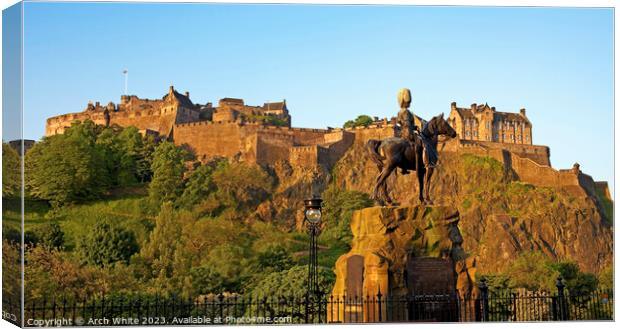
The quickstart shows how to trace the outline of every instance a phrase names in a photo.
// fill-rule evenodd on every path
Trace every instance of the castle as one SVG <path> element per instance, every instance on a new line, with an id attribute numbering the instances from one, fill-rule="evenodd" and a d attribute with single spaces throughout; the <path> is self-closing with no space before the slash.
<path id="1" fill-rule="evenodd" d="M 98 102 L 89 104 L 82 112 L 66 114 L 49 118 L 46 123 L 46 136 L 60 134 L 75 121 L 91 120 L 97 124 L 106 125 L 135 126 L 144 134 L 152 134 L 172 141 L 176 144 L 188 148 L 202 161 L 215 157 L 237 158 L 241 160 L 262 165 L 272 165 L 278 161 L 287 161 L 295 168 L 322 168 L 329 171 L 342 156 L 355 144 L 363 144 L 369 139 L 380 139 L 399 135 L 399 129 L 395 119 L 376 119 L 373 123 L 366 127 L 316 129 L 291 127 L 291 119 L 286 102 L 266 103 L 261 106 L 247 106 L 241 98 L 222 98 L 215 108 L 211 102 L 203 105 L 192 102 L 187 91 L 181 95 L 171 85 L 168 92 L 160 99 L 141 99 L 134 95 L 123 95 L 118 105 L 111 102 L 104 107 Z M 548 146 L 534 145 L 532 139 L 532 126 L 523 108 L 519 113 L 498 112 L 487 104 L 482 105 L 472 104 L 470 108 L 459 108 L 453 101 L 448 121 L 457 131 L 458 137 L 439 146 L 439 152 L 461 152 L 493 157 L 500 161 L 522 181 L 540 186 L 556 186 L 567 187 L 579 195 L 593 195 L 595 185 L 604 186 L 604 182 L 597 182 L 577 169 L 557 170 L 551 167 Z M 416 117 L 416 124 L 421 126 L 420 118 Z"/>
<path id="2" fill-rule="evenodd" d="M 470 140 L 518 144 L 532 144 L 532 126 L 526 115 L 526 111 L 524 108 L 520 109 L 520 113 L 509 113 L 496 111 L 495 107 L 491 107 L 487 104 L 482 105 L 472 104 L 470 108 L 458 108 L 456 102 L 451 103 L 450 119 L 449 123 L 457 132 L 461 139 Z"/>

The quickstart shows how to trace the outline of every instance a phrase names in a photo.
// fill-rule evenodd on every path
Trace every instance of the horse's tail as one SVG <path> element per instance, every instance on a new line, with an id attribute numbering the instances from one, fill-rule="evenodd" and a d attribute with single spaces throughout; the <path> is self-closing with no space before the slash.
<path id="1" fill-rule="evenodd" d="M 379 152 L 379 147 L 381 146 L 381 142 L 380 140 L 370 139 L 366 144 L 366 148 L 369 154 L 371 159 L 378 167 L 379 171 L 383 171 L 383 160 L 385 160 L 385 156 L 384 158 Z"/>

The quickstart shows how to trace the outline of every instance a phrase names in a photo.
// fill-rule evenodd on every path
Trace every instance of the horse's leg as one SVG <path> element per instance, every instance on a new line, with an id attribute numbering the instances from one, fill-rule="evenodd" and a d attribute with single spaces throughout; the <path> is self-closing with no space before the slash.
<path id="1" fill-rule="evenodd" d="M 382 201 L 386 201 L 390 203 L 392 202 L 387 192 L 387 179 L 395 168 L 396 167 L 392 161 L 388 161 L 388 162 L 381 173 L 377 180 L 377 186 L 383 197 Z"/>
<path id="2" fill-rule="evenodd" d="M 432 175 L 434 171 L 434 168 L 430 167 L 431 168 L 426 168 L 426 173 L 424 177 L 425 184 L 424 189 L 425 187 L 425 199 L 427 204 L 432 205 L 433 203 L 430 197 L 430 183 Z"/>
<path id="3" fill-rule="evenodd" d="M 389 193 L 387 189 L 387 180 L 382 186 L 382 194 L 384 197 L 386 201 L 389 205 L 391 205 L 393 204 L 393 200 L 390 197 Z M 391 175 L 389 174 L 386 176 L 388 177 Z M 395 167 L 394 169 L 396 169 Z"/>
<path id="4" fill-rule="evenodd" d="M 419 184 L 419 200 L 422 205 L 425 203 L 423 194 L 424 188 L 424 182 L 425 170 L 423 166 L 419 166 L 416 170 L 417 175 Z"/>
<path id="5" fill-rule="evenodd" d="M 381 171 L 377 176 L 376 181 L 375 179 L 375 184 L 372 195 L 372 199 L 376 201 L 379 201 L 378 197 L 379 191 L 379 179 L 381 175 Z"/>

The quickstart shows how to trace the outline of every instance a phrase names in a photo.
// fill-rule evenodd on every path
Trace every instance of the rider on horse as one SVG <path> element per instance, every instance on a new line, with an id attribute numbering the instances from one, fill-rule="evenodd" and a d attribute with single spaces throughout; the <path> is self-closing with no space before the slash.
<path id="1" fill-rule="evenodd" d="M 412 145 L 416 145 L 417 137 L 421 140 L 424 146 L 426 158 L 424 162 L 427 168 L 435 168 L 437 161 L 437 153 L 436 151 L 428 139 L 424 134 L 420 133 L 419 129 L 415 124 L 414 116 L 412 112 L 408 110 L 411 103 L 411 94 L 409 89 L 403 87 L 398 94 L 398 101 L 401 109 L 400 110 L 397 117 L 397 121 L 401 128 L 401 137 L 409 141 Z M 407 169 L 402 169 L 401 173 L 405 175 L 409 173 Z"/>

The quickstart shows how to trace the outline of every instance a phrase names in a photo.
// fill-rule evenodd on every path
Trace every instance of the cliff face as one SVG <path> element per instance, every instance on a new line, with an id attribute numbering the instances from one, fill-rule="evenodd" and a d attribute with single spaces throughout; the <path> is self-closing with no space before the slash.
<path id="1" fill-rule="evenodd" d="M 451 152 L 441 152 L 440 163 L 432 179 L 431 195 L 436 205 L 448 205 L 456 207 L 460 214 L 459 227 L 464 240 L 462 246 L 469 255 L 476 257 L 478 271 L 484 273 L 504 271 L 522 251 L 540 250 L 554 260 L 572 260 L 577 262 L 582 270 L 596 273 L 613 260 L 613 228 L 606 221 L 593 196 L 579 197 L 559 187 L 535 187 L 516 180 L 514 174 L 499 161 L 489 158 Z M 333 182 L 342 188 L 371 193 L 378 170 L 370 160 L 362 145 L 354 145 L 337 164 L 333 171 Z M 417 205 L 417 181 L 414 171 L 404 177 L 399 172 L 391 176 L 388 183 L 393 199 L 403 205 Z"/>

